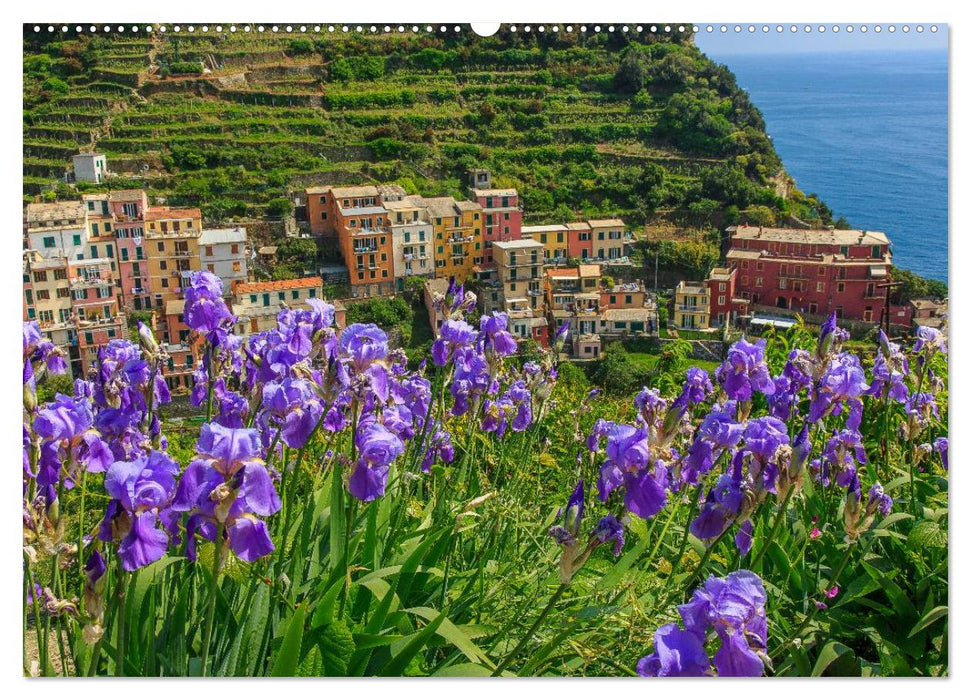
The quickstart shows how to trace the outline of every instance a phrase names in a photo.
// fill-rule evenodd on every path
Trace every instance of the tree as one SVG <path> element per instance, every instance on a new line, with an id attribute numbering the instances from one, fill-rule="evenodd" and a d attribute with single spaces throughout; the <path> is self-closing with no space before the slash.
<path id="1" fill-rule="evenodd" d="M 288 198 L 281 197 L 270 200 L 267 204 L 267 212 L 271 217 L 282 219 L 288 217 L 293 211 L 294 207 L 293 202 Z"/>

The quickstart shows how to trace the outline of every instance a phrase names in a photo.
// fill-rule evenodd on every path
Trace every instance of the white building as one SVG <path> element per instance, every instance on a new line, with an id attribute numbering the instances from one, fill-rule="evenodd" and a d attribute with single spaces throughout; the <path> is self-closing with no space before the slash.
<path id="1" fill-rule="evenodd" d="M 424 202 L 420 196 L 405 196 L 395 201 L 385 201 L 392 230 L 393 271 L 398 291 L 404 289 L 404 280 L 410 276 L 434 276 L 434 261 L 432 253 L 433 227 L 426 219 Z"/>
<path id="2" fill-rule="evenodd" d="M 102 183 L 108 174 L 105 155 L 101 153 L 82 153 L 73 156 L 74 178 L 76 182 L 83 182 Z"/>
<path id="3" fill-rule="evenodd" d="M 28 204 L 25 214 L 25 231 L 27 248 L 36 251 L 42 258 L 65 258 L 72 261 L 84 259 L 89 237 L 86 205 L 79 201 L 67 202 L 33 203 Z"/>
<path id="4" fill-rule="evenodd" d="M 229 229 L 204 229 L 199 239 L 199 249 L 201 269 L 210 271 L 222 280 L 225 296 L 231 295 L 235 283 L 246 282 L 248 278 L 247 264 L 245 252 L 247 237 L 246 229 L 241 227 Z"/>

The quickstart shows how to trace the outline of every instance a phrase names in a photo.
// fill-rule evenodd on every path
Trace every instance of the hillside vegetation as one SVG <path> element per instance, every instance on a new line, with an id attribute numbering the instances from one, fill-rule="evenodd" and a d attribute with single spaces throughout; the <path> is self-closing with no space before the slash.
<path id="1" fill-rule="evenodd" d="M 280 198 L 309 184 L 396 181 L 412 192 L 461 195 L 467 167 L 491 168 L 496 185 L 520 188 L 529 222 L 584 216 L 622 216 L 634 225 L 651 223 L 703 230 L 740 218 L 771 224 L 791 216 L 821 224 L 832 221 L 827 206 L 795 189 L 765 133 L 762 117 L 726 67 L 713 63 L 694 46 L 690 34 L 567 33 L 562 26 L 558 32 L 513 33 L 505 29 L 486 39 L 465 28 L 459 33 L 350 34 L 180 33 L 67 37 L 24 35 L 24 195 L 48 192 L 79 148 L 94 147 L 106 153 L 112 170 L 123 175 L 112 185 L 142 187 L 174 204 L 201 206 L 209 222 L 245 215 L 279 218 Z"/>

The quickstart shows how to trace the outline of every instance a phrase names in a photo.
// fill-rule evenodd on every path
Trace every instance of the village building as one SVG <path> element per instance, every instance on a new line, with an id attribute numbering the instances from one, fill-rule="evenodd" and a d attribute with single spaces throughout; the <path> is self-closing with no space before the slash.
<path id="1" fill-rule="evenodd" d="M 202 230 L 202 215 L 198 208 L 149 207 L 144 214 L 145 238 L 143 244 L 148 248 L 148 276 L 155 310 L 167 320 L 160 330 L 160 341 L 175 343 L 182 328 L 174 326 L 169 329 L 167 321 L 171 317 L 166 306 L 169 301 L 182 299 L 184 289 L 189 283 L 190 273 L 202 269 L 199 253 L 199 240 Z"/>
<path id="2" fill-rule="evenodd" d="M 479 204 L 468 201 L 458 201 L 451 197 L 424 198 L 428 218 L 433 227 L 434 237 L 434 248 L 435 276 L 446 278 L 453 277 L 461 283 L 472 276 L 474 266 L 483 263 L 483 227 L 482 208 Z"/>
<path id="3" fill-rule="evenodd" d="M 285 308 L 309 308 L 308 299 L 322 298 L 323 280 L 319 277 L 292 279 L 264 282 L 246 282 L 237 284 L 233 295 L 232 312 L 238 318 L 233 332 L 245 336 L 277 327 L 277 315 Z"/>
<path id="4" fill-rule="evenodd" d="M 540 242 L 544 248 L 544 265 L 566 265 L 568 258 L 568 228 L 562 224 L 550 224 L 548 225 L 526 226 L 522 227 L 522 237 Z"/>
<path id="5" fill-rule="evenodd" d="M 494 189 L 486 188 L 473 188 L 472 193 L 476 201 L 481 206 L 484 219 L 482 232 L 483 248 L 482 261 L 487 264 L 493 261 L 492 243 L 496 241 L 507 241 L 520 239 L 522 235 L 522 211 L 517 190 L 513 188 Z"/>
<path id="6" fill-rule="evenodd" d="M 502 287 L 501 310 L 509 315 L 509 331 L 520 338 L 530 338 L 547 347 L 549 339 L 548 321 L 546 317 L 543 285 L 543 244 L 530 238 L 517 241 L 497 241 L 493 244 L 497 278 Z"/>
<path id="7" fill-rule="evenodd" d="M 247 281 L 248 277 L 247 261 L 246 257 L 247 233 L 244 227 L 221 229 L 204 229 L 199 239 L 199 245 L 201 269 L 209 271 L 219 277 L 223 284 L 223 292 L 226 297 L 232 296 L 232 290 L 236 284 Z"/>
<path id="8" fill-rule="evenodd" d="M 726 256 L 727 264 L 738 269 L 737 294 L 750 302 L 753 310 L 775 313 L 784 310 L 810 317 L 824 317 L 835 312 L 838 318 L 878 324 L 885 311 L 885 292 L 881 285 L 890 281 L 891 254 L 889 240 L 883 232 L 833 229 L 811 230 L 741 226 L 728 227 L 729 247 Z"/>
<path id="9" fill-rule="evenodd" d="M 385 203 L 391 223 L 394 277 L 396 291 L 403 292 L 405 279 L 414 276 L 428 277 L 435 275 L 434 260 L 432 253 L 433 243 L 433 229 L 426 216 L 424 202 L 420 196 L 407 196 Z"/>
<path id="10" fill-rule="evenodd" d="M 108 176 L 107 159 L 103 153 L 80 153 L 72 156 L 73 168 L 73 178 L 74 182 L 86 182 L 98 184 L 102 183 Z"/>

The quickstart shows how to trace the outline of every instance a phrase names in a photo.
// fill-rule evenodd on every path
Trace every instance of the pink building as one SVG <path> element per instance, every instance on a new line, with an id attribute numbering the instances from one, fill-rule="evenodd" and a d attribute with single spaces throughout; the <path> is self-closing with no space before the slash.
<path id="1" fill-rule="evenodd" d="M 114 218 L 114 230 L 117 249 L 118 275 L 121 286 L 122 302 L 127 309 L 140 310 L 152 310 L 147 258 L 144 240 L 144 216 L 148 206 L 147 196 L 144 190 L 120 190 L 109 193 L 109 205 Z"/>
<path id="2" fill-rule="evenodd" d="M 492 242 L 497 241 L 504 241 L 520 240 L 522 235 L 522 211 L 520 207 L 517 189 L 507 188 L 505 189 L 473 189 L 473 194 L 477 202 L 483 209 L 484 224 L 483 229 L 484 253 L 482 262 L 487 264 L 493 262 Z"/>

